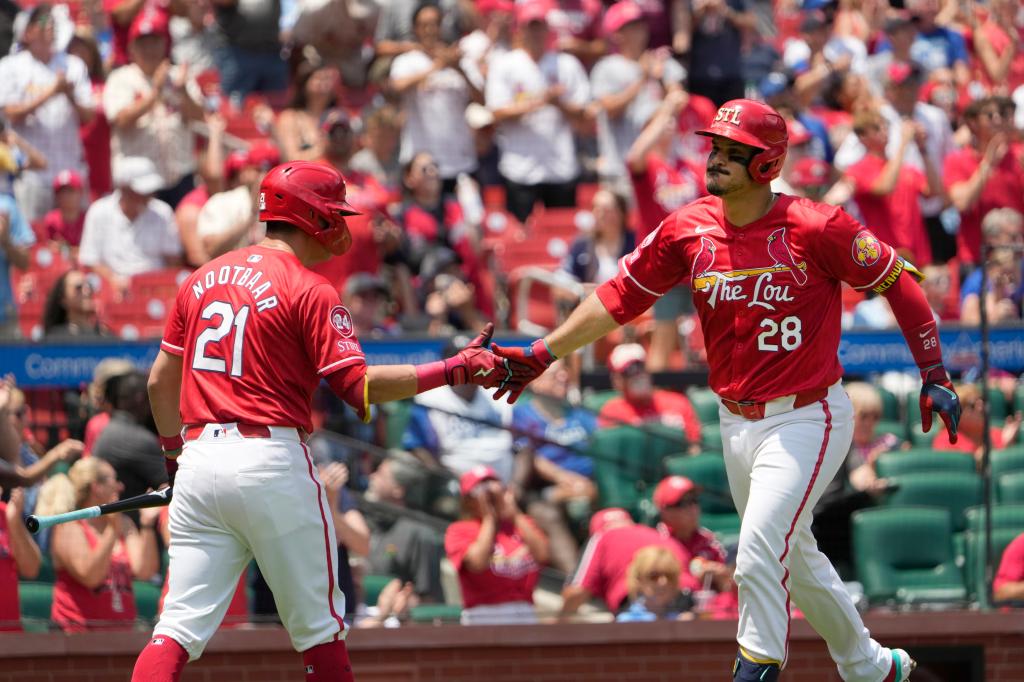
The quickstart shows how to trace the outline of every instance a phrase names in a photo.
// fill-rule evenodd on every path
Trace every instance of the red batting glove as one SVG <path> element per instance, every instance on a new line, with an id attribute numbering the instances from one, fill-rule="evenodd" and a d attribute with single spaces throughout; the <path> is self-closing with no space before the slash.
<path id="1" fill-rule="evenodd" d="M 533 380 L 545 372 L 550 365 L 557 359 L 543 339 L 538 339 L 526 348 L 518 347 L 502 348 L 496 345 L 492 345 L 492 350 L 495 355 L 505 359 L 511 363 L 511 376 L 507 386 L 502 388 L 493 395 L 495 400 L 500 400 L 507 391 L 509 395 L 508 402 L 514 404 L 527 385 Z"/>
<path id="2" fill-rule="evenodd" d="M 495 355 L 488 349 L 494 329 L 493 323 L 488 323 L 480 334 L 455 355 L 443 361 L 445 383 L 450 386 L 473 384 L 488 388 L 500 388 L 506 386 L 511 376 L 511 372 L 508 361 Z"/>
<path id="3" fill-rule="evenodd" d="M 955 444 L 957 440 L 957 433 L 961 410 L 960 402 L 946 371 L 942 365 L 935 365 L 921 371 L 923 383 L 919 401 L 922 421 L 922 432 L 929 433 L 932 423 L 932 411 L 938 412 L 949 434 L 951 443 Z"/>

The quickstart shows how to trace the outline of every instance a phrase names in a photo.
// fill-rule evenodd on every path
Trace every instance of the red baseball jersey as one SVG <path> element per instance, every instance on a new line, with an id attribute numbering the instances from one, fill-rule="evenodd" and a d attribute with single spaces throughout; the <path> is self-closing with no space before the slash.
<path id="1" fill-rule="evenodd" d="M 869 154 L 847 169 L 847 175 L 853 180 L 855 188 L 854 197 L 864 223 L 872 229 L 876 236 L 898 249 L 906 249 L 915 266 L 922 267 L 931 263 L 932 257 L 930 245 L 918 199 L 927 191 L 927 179 L 921 171 L 912 167 L 902 167 L 892 193 L 882 196 L 874 194 L 871 189 L 881 175 L 887 161 L 880 156 Z"/>
<path id="2" fill-rule="evenodd" d="M 0 632 L 21 630 L 19 605 L 18 574 L 16 565 L 11 548 L 6 516 L 7 503 L 0 501 Z"/>
<path id="3" fill-rule="evenodd" d="M 993 589 L 998 589 L 1007 583 L 1024 581 L 1024 532 L 1013 540 L 1004 550 L 993 584 Z"/>
<path id="4" fill-rule="evenodd" d="M 780 195 L 765 216 L 739 229 L 726 221 L 720 197 L 702 198 L 667 217 L 633 252 L 620 260 L 620 273 L 597 289 L 597 296 L 620 325 L 632 320 L 677 283 L 686 282 L 690 285 L 706 343 L 710 368 L 709 385 L 719 396 L 733 400 L 765 401 L 806 390 L 829 386 L 839 380 L 843 371 L 838 359 L 841 311 L 841 280 L 860 290 L 871 288 L 880 293 L 889 288 L 906 266 L 890 247 L 839 208 L 787 195 Z"/>
<path id="5" fill-rule="evenodd" d="M 322 377 L 337 372 L 351 372 L 356 377 L 365 371 L 365 357 L 354 332 L 351 316 L 342 305 L 337 291 L 321 276 L 305 268 L 292 253 L 267 247 L 252 246 L 227 253 L 196 270 L 182 285 L 165 329 L 161 349 L 182 357 L 184 365 L 180 407 L 183 424 L 229 423 L 233 422 L 296 427 L 312 432 L 311 397 Z"/>
<path id="6" fill-rule="evenodd" d="M 106 577 L 101 585 L 91 589 L 79 582 L 63 569 L 57 571 L 51 608 L 51 619 L 66 632 L 81 632 L 91 629 L 116 629 L 128 627 L 137 617 L 132 583 L 133 577 L 128 549 L 124 539 L 119 539 L 113 548 Z M 85 521 L 78 521 L 85 535 L 90 550 L 94 550 L 99 541 L 96 531 Z"/>
<path id="7" fill-rule="evenodd" d="M 532 594 L 539 578 L 540 567 L 512 522 L 500 522 L 495 538 L 494 549 L 488 569 L 478 573 L 470 572 L 462 563 L 467 551 L 480 534 L 481 522 L 475 519 L 456 521 L 448 527 L 445 536 L 445 547 L 447 555 L 457 570 L 465 608 L 470 608 L 475 606 L 516 602 L 533 602 Z M 528 522 L 539 533 L 534 521 L 529 518 Z"/>

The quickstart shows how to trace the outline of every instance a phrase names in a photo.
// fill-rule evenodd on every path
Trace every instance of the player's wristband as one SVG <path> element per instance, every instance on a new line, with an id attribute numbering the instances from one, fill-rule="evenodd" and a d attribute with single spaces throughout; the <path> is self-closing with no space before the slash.
<path id="1" fill-rule="evenodd" d="M 910 351 L 919 369 L 924 372 L 936 366 L 942 366 L 942 356 L 937 327 L 934 319 L 926 323 L 909 330 L 905 334 Z"/>
<path id="2" fill-rule="evenodd" d="M 159 436 L 159 441 L 165 457 L 174 458 L 180 454 L 183 448 L 184 440 L 180 434 L 176 434 L 175 436 L 169 437 Z"/>
<path id="3" fill-rule="evenodd" d="M 433 362 L 422 364 L 416 366 L 417 385 L 417 394 L 437 388 L 448 384 L 446 366 L 445 361 L 440 360 Z"/>
<path id="4" fill-rule="evenodd" d="M 545 339 L 541 338 L 534 341 L 530 347 L 533 356 L 546 366 L 549 366 L 558 358 L 551 350 Z"/>

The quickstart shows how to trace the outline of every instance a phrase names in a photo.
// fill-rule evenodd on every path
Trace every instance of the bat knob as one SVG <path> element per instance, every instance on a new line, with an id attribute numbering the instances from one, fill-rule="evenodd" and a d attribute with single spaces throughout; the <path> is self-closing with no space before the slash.
<path id="1" fill-rule="evenodd" d="M 35 534 L 39 531 L 39 521 L 35 515 L 31 515 L 26 518 L 25 524 L 27 528 L 30 533 Z"/>

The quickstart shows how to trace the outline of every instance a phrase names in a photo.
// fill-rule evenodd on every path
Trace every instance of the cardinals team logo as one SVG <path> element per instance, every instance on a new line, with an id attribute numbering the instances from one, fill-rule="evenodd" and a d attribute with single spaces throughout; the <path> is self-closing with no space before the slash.
<path id="1" fill-rule="evenodd" d="M 861 230 L 854 238 L 852 246 L 852 257 L 857 264 L 863 267 L 869 267 L 878 262 L 881 254 L 881 247 L 876 237 L 866 230 Z"/>
<path id="2" fill-rule="evenodd" d="M 349 311 L 343 306 L 338 305 L 331 310 L 330 317 L 331 324 L 343 337 L 348 338 L 352 337 L 354 333 L 354 325 Z"/>
<path id="3" fill-rule="evenodd" d="M 721 271 L 715 269 L 716 244 L 707 237 L 701 237 L 701 246 L 692 264 L 692 291 L 708 294 L 707 303 L 714 308 L 719 300 L 737 301 L 745 300 L 748 307 L 758 306 L 771 310 L 775 309 L 774 302 L 785 302 L 793 300 L 789 284 L 776 284 L 777 278 L 781 273 L 788 273 L 798 286 L 804 286 L 808 281 L 806 261 L 797 262 L 786 240 L 786 228 L 779 228 L 770 234 L 767 240 L 767 252 L 773 263 L 767 266 Z M 754 278 L 753 291 L 745 291 L 742 281 Z"/>

